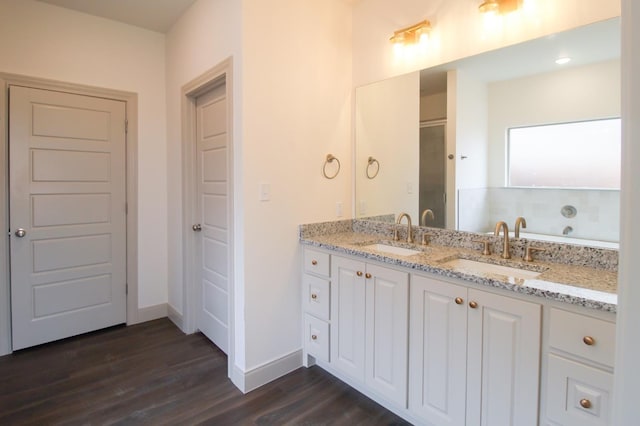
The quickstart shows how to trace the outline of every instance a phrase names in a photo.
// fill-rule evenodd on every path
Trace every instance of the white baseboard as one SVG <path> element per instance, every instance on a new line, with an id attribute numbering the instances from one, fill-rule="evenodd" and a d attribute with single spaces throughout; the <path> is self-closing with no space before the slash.
<path id="1" fill-rule="evenodd" d="M 245 372 L 234 366 L 230 377 L 231 381 L 245 394 L 260 387 L 301 367 L 302 367 L 302 350 L 298 350 L 290 354 L 249 371 Z"/>
<path id="2" fill-rule="evenodd" d="M 167 304 L 165 303 L 160 304 L 142 308 L 138 308 L 138 315 L 137 322 L 140 323 L 150 321 L 161 318 L 167 317 Z"/>
<path id="3" fill-rule="evenodd" d="M 177 311 L 172 305 L 168 304 L 167 307 L 167 311 L 168 317 L 178 328 L 184 332 L 183 325 L 183 318 L 182 314 Z"/>

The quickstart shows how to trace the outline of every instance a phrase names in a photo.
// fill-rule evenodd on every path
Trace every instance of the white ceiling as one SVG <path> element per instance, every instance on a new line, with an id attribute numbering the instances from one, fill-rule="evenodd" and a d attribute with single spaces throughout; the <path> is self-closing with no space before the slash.
<path id="1" fill-rule="evenodd" d="M 47 3 L 89 14 L 125 23 L 165 34 L 184 12 L 193 4 L 196 0 L 37 0 Z"/>
<path id="2" fill-rule="evenodd" d="M 465 70 L 469 75 L 473 75 L 479 80 L 489 82 L 513 79 L 560 69 L 554 60 L 566 56 L 571 57 L 571 61 L 561 69 L 619 58 L 621 41 L 619 17 L 580 27 L 567 31 L 481 54 L 431 68 L 421 71 L 421 86 L 423 94 L 439 93 L 446 90 L 446 72 L 453 69 Z"/>

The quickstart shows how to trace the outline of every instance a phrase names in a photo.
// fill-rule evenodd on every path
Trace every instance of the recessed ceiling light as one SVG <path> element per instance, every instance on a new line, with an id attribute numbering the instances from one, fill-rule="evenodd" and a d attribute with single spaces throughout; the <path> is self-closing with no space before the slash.
<path id="1" fill-rule="evenodd" d="M 567 57 L 564 57 L 556 59 L 555 63 L 559 65 L 562 65 L 567 63 L 571 61 L 571 58 Z"/>

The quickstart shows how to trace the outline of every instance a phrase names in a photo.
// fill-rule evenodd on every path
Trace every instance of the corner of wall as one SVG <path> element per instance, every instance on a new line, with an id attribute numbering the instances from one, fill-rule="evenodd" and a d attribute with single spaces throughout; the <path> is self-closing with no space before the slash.
<path id="1" fill-rule="evenodd" d="M 238 366 L 234 365 L 230 372 L 230 378 L 234 385 L 245 394 L 285 375 L 301 367 L 302 367 L 302 350 L 300 349 L 271 362 L 246 372 L 242 371 Z"/>

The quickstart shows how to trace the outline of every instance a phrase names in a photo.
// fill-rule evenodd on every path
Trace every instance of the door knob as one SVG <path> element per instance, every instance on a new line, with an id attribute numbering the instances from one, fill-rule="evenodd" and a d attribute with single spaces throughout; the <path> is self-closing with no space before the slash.
<path id="1" fill-rule="evenodd" d="M 198 232 L 202 230 L 201 224 L 196 224 L 192 226 L 193 231 L 194 231 Z"/>
<path id="2" fill-rule="evenodd" d="M 26 234 L 26 230 L 22 228 L 18 228 L 15 232 L 15 235 L 20 238 L 23 238 Z"/>

